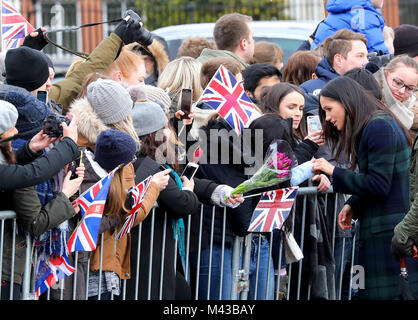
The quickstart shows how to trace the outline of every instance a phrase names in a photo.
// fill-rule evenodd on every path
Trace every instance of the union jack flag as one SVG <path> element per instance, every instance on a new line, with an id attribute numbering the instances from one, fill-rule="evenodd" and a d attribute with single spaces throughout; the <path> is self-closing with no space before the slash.
<path id="1" fill-rule="evenodd" d="M 239 136 L 244 128 L 256 117 L 260 116 L 259 112 L 255 109 L 251 100 L 245 92 L 241 84 L 234 78 L 233 74 L 226 69 L 223 65 L 221 65 L 207 86 L 199 100 L 206 103 L 225 119 Z"/>
<path id="2" fill-rule="evenodd" d="M 299 188 L 300 187 L 293 187 L 265 192 L 263 193 L 259 202 L 254 211 L 248 231 L 251 232 L 270 232 L 274 229 L 281 229 L 285 220 L 286 220 L 290 213 Z"/>
<path id="3" fill-rule="evenodd" d="M 96 250 L 98 233 L 101 220 L 106 201 L 107 196 L 112 179 L 115 173 L 120 167 L 118 167 L 112 171 L 105 177 L 87 190 L 74 201 L 79 204 L 82 215 L 82 219 L 67 242 L 67 246 L 70 253 L 76 251 L 91 251 Z"/>
<path id="4" fill-rule="evenodd" d="M 135 186 L 130 189 L 132 196 L 133 203 L 131 211 L 127 215 L 121 228 L 117 236 L 118 240 L 124 236 L 125 234 L 129 233 L 133 226 L 140 208 L 147 192 L 152 180 L 152 176 L 150 176 Z"/>
<path id="5" fill-rule="evenodd" d="M 75 272 L 75 268 L 70 265 L 68 261 L 66 256 L 52 256 L 46 260 L 42 260 L 39 264 L 38 270 L 36 275 L 35 290 L 35 295 L 37 300 L 41 294 L 50 288 L 56 283 L 65 277 L 69 276 Z"/>
<path id="6" fill-rule="evenodd" d="M 23 44 L 25 36 L 29 34 L 35 30 L 33 26 L 18 12 L 15 8 L 5 1 L 1 1 L 2 3 L 2 13 L 1 17 L 2 31 L 2 41 L 5 41 L 6 49 L 16 48 Z"/>

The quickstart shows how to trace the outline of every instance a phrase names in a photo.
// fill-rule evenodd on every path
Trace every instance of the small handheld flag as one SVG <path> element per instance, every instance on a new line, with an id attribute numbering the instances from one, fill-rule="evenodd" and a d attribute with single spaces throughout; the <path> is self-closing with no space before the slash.
<path id="1" fill-rule="evenodd" d="M 280 229 L 290 213 L 299 188 L 300 187 L 293 187 L 291 188 L 287 188 L 265 192 L 263 193 L 259 202 L 254 211 L 248 231 L 251 232 L 270 232 L 274 229 Z"/>
<path id="2" fill-rule="evenodd" d="M 150 176 L 141 182 L 137 185 L 131 188 L 133 204 L 131 210 L 126 217 L 122 226 L 117 236 L 117 240 L 118 240 L 128 233 L 129 233 L 132 228 L 138 214 L 140 208 L 147 192 L 151 184 L 152 176 Z"/>
<path id="3" fill-rule="evenodd" d="M 29 34 L 35 30 L 33 26 L 11 5 L 5 1 L 1 1 L 2 8 L 1 17 L 2 34 L 1 38 L 5 43 L 6 49 L 16 48 L 23 44 L 25 36 Z"/>
<path id="4" fill-rule="evenodd" d="M 91 251 L 96 250 L 98 233 L 101 220 L 104 209 L 109 188 L 114 174 L 120 167 L 118 167 L 97 183 L 84 192 L 76 201 L 80 206 L 81 211 L 83 215 L 82 219 L 67 242 L 67 246 L 70 253 L 76 251 Z"/>
<path id="5" fill-rule="evenodd" d="M 208 84 L 199 100 L 206 103 L 227 121 L 231 127 L 239 136 L 243 129 L 248 126 L 252 119 L 261 115 L 255 108 L 251 100 L 245 92 L 242 85 L 235 78 L 231 72 L 222 65 L 221 65 L 211 80 Z"/>
<path id="6" fill-rule="evenodd" d="M 46 260 L 40 261 L 36 276 L 35 289 L 35 295 L 37 300 L 41 294 L 50 288 L 56 283 L 62 279 L 69 276 L 75 272 L 75 268 L 70 265 L 68 261 L 66 256 L 51 256 Z"/>

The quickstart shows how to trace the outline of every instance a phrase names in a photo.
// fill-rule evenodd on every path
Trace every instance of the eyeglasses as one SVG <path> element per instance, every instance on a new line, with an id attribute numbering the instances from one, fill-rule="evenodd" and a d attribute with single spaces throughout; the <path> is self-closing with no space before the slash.
<path id="1" fill-rule="evenodd" d="M 402 79 L 392 77 L 391 74 L 389 74 L 391 78 L 393 87 L 400 90 L 405 87 L 405 92 L 409 93 L 410 94 L 414 93 L 417 91 L 417 87 L 415 86 L 406 85 Z"/>

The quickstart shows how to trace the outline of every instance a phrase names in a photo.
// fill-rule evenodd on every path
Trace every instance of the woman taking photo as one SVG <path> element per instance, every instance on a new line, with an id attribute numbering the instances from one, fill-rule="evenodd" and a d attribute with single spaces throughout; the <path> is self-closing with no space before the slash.
<path id="1" fill-rule="evenodd" d="M 273 86 L 263 89 L 261 95 L 261 108 L 264 113 L 277 113 L 284 119 L 292 118 L 293 135 L 299 143 L 298 148 L 304 150 L 303 157 L 298 157 L 299 164 L 310 160 L 316 152 L 320 146 L 325 144 L 320 131 L 311 132 L 308 136 L 306 125 L 306 120 L 304 116 L 305 97 L 303 91 L 296 86 L 288 83 L 278 83 Z"/>
<path id="2" fill-rule="evenodd" d="M 408 189 L 408 170 L 410 151 L 410 145 L 408 132 L 382 103 L 368 95 L 358 83 L 348 77 L 342 76 L 329 82 L 321 91 L 319 114 L 324 131 L 325 139 L 337 156 L 345 154 L 350 165 L 349 170 L 335 167 L 323 158 L 314 160 L 314 170 L 331 175 L 334 192 L 352 195 L 339 214 L 338 221 L 342 229 L 350 229 L 352 219 L 360 219 L 359 264 L 365 269 L 365 288 L 359 291 L 359 299 L 393 299 L 399 292 L 399 262 L 393 259 L 390 252 L 390 245 L 394 227 L 403 217 L 409 208 Z M 418 281 L 415 265 L 408 265 L 410 286 L 416 285 Z M 358 165 L 358 172 L 353 171 Z"/>

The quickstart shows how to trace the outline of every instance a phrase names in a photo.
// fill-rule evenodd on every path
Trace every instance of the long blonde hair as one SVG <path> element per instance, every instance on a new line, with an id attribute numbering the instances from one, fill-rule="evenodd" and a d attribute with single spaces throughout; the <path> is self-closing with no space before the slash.
<path id="1" fill-rule="evenodd" d="M 178 101 L 180 97 L 182 89 L 193 88 L 193 101 L 197 101 L 202 93 L 202 89 L 200 85 L 200 73 L 201 63 L 195 59 L 191 57 L 184 56 L 176 59 L 167 64 L 167 65 L 163 71 L 159 76 L 158 82 L 158 86 L 167 92 L 172 100 Z"/>

